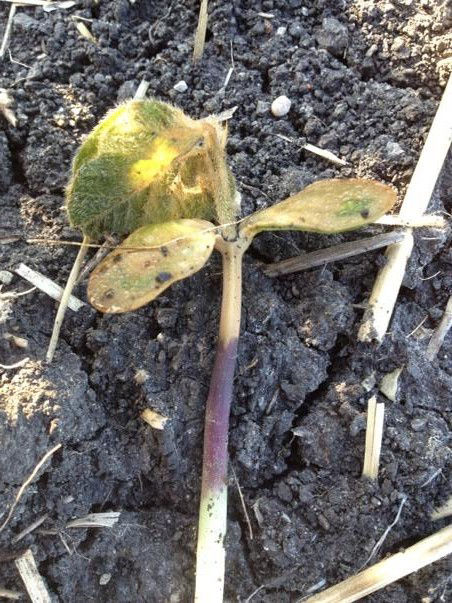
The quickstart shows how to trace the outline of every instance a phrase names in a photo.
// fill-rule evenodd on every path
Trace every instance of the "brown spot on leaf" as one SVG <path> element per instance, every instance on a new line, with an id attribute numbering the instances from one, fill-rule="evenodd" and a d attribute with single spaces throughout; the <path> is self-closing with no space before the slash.
<path id="1" fill-rule="evenodd" d="M 171 279 L 172 278 L 172 274 L 168 272 L 161 272 L 156 276 L 156 280 L 158 283 L 162 283 L 167 281 Z"/>
<path id="2" fill-rule="evenodd" d="M 115 293 L 114 289 L 109 289 L 103 294 L 102 298 L 105 299 L 111 300 L 115 295 Z"/>
<path id="3" fill-rule="evenodd" d="M 369 217 L 370 213 L 369 210 L 370 209 L 362 209 L 360 212 L 361 217 L 364 219 L 370 218 Z"/>
<path id="4" fill-rule="evenodd" d="M 166 246 L 162 246 L 160 249 L 161 252 L 164 257 L 166 257 L 169 253 L 169 251 L 167 247 Z"/>
<path id="5" fill-rule="evenodd" d="M 112 262 L 115 263 L 115 264 L 120 262 L 121 260 L 122 262 L 123 257 L 121 253 L 117 253 L 119 254 L 114 255 L 112 259 Z"/>

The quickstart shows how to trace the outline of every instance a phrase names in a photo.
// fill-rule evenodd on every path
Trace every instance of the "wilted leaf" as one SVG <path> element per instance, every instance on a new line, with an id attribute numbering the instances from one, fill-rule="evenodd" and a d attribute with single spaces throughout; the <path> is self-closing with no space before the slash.
<path id="1" fill-rule="evenodd" d="M 396 192 L 389 186 L 372 180 L 350 179 L 331 179 L 316 182 L 310 185 L 300 192 L 273 206 L 251 215 L 242 222 L 240 230 L 245 237 L 252 237 L 260 232 L 268 230 L 297 230 L 327 233 L 336 233 L 356 229 L 368 223 L 374 222 L 392 207 L 396 199 Z"/>
<path id="2" fill-rule="evenodd" d="M 88 287 L 88 297 L 91 304 L 102 312 L 117 313 L 133 310 L 147 304 L 173 283 L 191 275 L 201 269 L 213 251 L 216 235 L 212 224 L 206 221 L 181 219 L 176 221 L 142 227 L 133 233 L 98 265 L 90 277 Z"/>
<path id="3" fill-rule="evenodd" d="M 127 102 L 110 113 L 90 134 L 76 156 L 73 166 L 73 175 L 67 190 L 67 205 L 71 223 L 92 238 L 108 233 L 127 234 L 146 224 L 164 222 L 182 218 L 196 218 L 217 221 L 221 218 L 223 198 L 234 198 L 234 180 L 227 167 L 224 153 L 221 127 L 199 120 L 192 120 L 180 110 L 167 104 L 153 100 Z"/>

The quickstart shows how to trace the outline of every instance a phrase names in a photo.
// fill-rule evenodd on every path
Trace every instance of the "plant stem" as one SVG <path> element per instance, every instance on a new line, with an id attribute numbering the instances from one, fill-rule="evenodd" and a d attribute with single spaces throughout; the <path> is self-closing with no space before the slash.
<path id="1" fill-rule="evenodd" d="M 223 256 L 223 288 L 219 337 L 206 410 L 204 437 L 203 466 L 198 534 L 195 603 L 221 603 L 223 598 L 225 555 L 224 540 L 226 532 L 227 508 L 227 481 L 229 417 L 232 398 L 241 312 L 241 280 L 243 251 L 237 243 L 220 240 L 216 246 Z"/>

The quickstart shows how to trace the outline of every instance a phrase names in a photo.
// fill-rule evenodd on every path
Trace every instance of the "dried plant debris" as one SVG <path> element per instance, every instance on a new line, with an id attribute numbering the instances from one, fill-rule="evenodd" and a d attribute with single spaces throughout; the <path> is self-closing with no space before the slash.
<path id="1" fill-rule="evenodd" d="M 452 74 L 451 74 L 439 106 L 410 182 L 400 210 L 400 217 L 409 219 L 418 217 L 425 213 L 452 142 Z M 369 307 L 360 328 L 359 337 L 360 341 L 370 341 L 376 339 L 381 342 L 386 332 L 391 318 L 398 294 L 413 247 L 413 236 L 411 230 L 407 230 L 405 238 L 402 242 L 390 246 L 387 251 L 387 263 L 377 276 L 369 303 Z"/>
<path id="2" fill-rule="evenodd" d="M 80 518 L 75 519 L 71 521 L 66 524 L 66 528 L 90 528 L 109 527 L 113 527 L 119 520 L 121 513 L 119 512 L 100 512 L 98 513 L 93 513 Z"/>
<path id="3" fill-rule="evenodd" d="M 33 553 L 30 548 L 14 561 L 20 575 L 24 583 L 30 598 L 32 602 L 47 603 L 51 603 L 52 599 L 46 584 L 39 572 L 37 566 Z"/>
<path id="4" fill-rule="evenodd" d="M 385 407 L 384 403 L 378 403 L 376 397 L 372 396 L 368 401 L 366 439 L 365 444 L 365 453 L 363 467 L 363 476 L 375 480 L 378 478 L 379 465 L 383 434 L 384 415 Z"/>
<path id="5" fill-rule="evenodd" d="M 452 553 L 452 526 L 449 526 L 413 545 L 404 551 L 391 556 L 371 567 L 313 597 L 306 600 L 310 603 L 351 603 L 360 599 L 371 593 L 376 591 L 409 574 Z"/>
<path id="6" fill-rule="evenodd" d="M 151 409 L 147 408 L 140 415 L 142 419 L 155 429 L 159 430 L 163 430 L 169 418 L 164 416 L 157 412 Z"/>
<path id="7" fill-rule="evenodd" d="M 15 272 L 39 289 L 54 299 L 60 300 L 64 289 L 52 281 L 52 280 L 32 269 L 24 264 L 20 264 L 16 269 Z M 69 308 L 74 311 L 78 311 L 85 303 L 71 295 L 68 305 Z"/>
<path id="8" fill-rule="evenodd" d="M 7 90 L 3 88 L 0 88 L 0 112 L 9 123 L 15 128 L 17 124 L 17 119 L 14 112 L 12 108 L 13 104 L 13 100 Z"/>
<path id="9" fill-rule="evenodd" d="M 200 0 L 200 7 L 198 21 L 194 42 L 193 59 L 195 62 L 199 61 L 202 57 L 204 50 L 206 35 L 208 15 L 208 0 Z"/>

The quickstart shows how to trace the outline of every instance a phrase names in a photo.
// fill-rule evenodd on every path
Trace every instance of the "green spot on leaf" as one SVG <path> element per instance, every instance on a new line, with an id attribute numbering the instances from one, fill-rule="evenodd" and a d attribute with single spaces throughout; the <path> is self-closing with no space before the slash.
<path id="1" fill-rule="evenodd" d="M 359 215 L 363 218 L 367 218 L 370 213 L 370 209 L 372 204 L 372 200 L 368 198 L 351 198 L 344 201 L 341 208 L 337 213 L 338 217 Z"/>
<path id="2" fill-rule="evenodd" d="M 336 233 L 356 229 L 364 225 L 375 221 L 392 207 L 396 199 L 396 193 L 392 187 L 372 180 L 350 179 L 334 179 L 315 182 L 302 191 L 275 205 L 254 214 L 244 219 L 239 229 L 243 236 L 251 238 L 260 232 L 268 230 L 296 230 L 326 233 Z"/>

